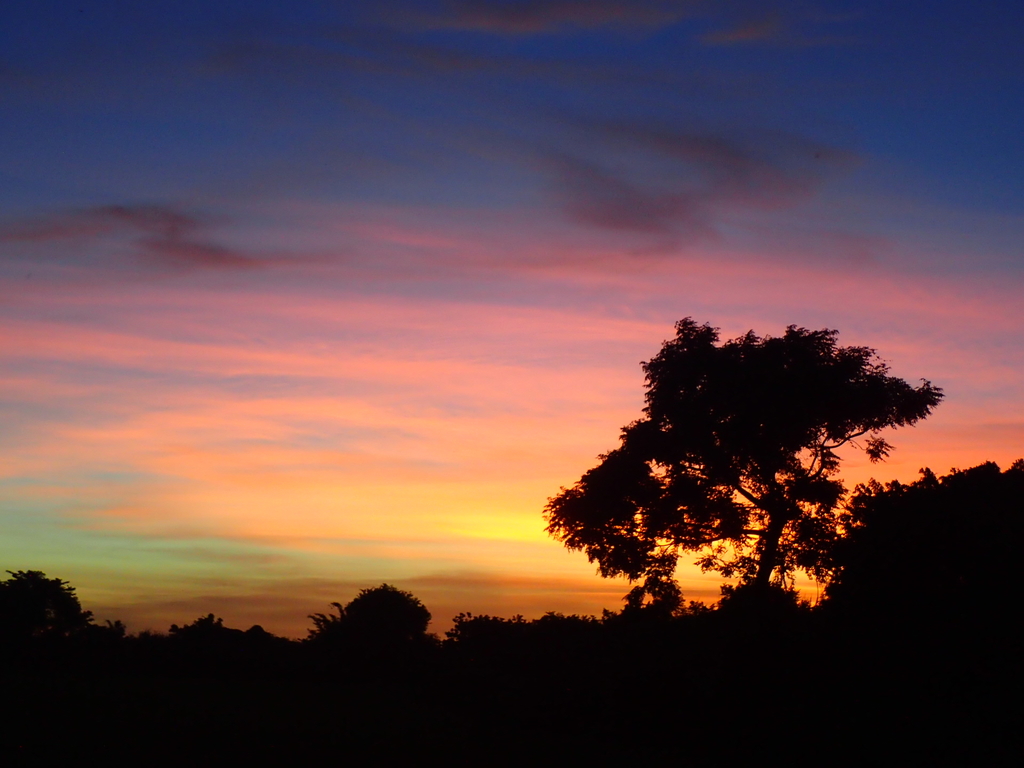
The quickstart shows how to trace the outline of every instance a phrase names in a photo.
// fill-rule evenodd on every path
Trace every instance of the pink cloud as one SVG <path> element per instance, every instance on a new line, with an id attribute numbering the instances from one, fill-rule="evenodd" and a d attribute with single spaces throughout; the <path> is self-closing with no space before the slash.
<path id="1" fill-rule="evenodd" d="M 798 137 L 764 133 L 743 137 L 634 122 L 580 123 L 581 140 L 574 149 L 550 154 L 538 162 L 551 174 L 554 193 L 570 219 L 589 226 L 642 233 L 676 233 L 685 244 L 715 239 L 730 213 L 786 209 L 813 197 L 826 179 L 841 174 L 855 162 L 852 154 Z"/>

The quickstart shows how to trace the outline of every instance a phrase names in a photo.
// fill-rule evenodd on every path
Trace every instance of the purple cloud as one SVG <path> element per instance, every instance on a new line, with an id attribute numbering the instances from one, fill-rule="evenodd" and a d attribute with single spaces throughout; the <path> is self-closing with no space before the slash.
<path id="1" fill-rule="evenodd" d="M 389 12 L 390 21 L 397 19 L 432 28 L 436 27 L 510 35 L 551 34 L 569 31 L 606 28 L 632 30 L 639 28 L 657 29 L 673 25 L 686 19 L 697 19 L 704 24 L 714 24 L 717 28 L 698 36 L 696 40 L 707 45 L 728 45 L 765 43 L 788 46 L 822 45 L 848 41 L 821 32 L 821 28 L 846 20 L 846 16 L 828 16 L 815 8 L 799 2 L 766 2 L 762 0 L 616 0 L 507 0 L 501 3 L 490 0 L 444 0 L 427 11 Z"/>
<path id="2" fill-rule="evenodd" d="M 722 45 L 751 43 L 778 40 L 782 35 L 785 28 L 780 18 L 776 13 L 759 19 L 745 20 L 734 26 L 708 33 L 701 38 L 702 42 L 713 45 Z"/>
<path id="3" fill-rule="evenodd" d="M 767 134 L 745 138 L 686 131 L 669 127 L 624 123 L 599 123 L 582 127 L 597 142 L 580 141 L 578 151 L 553 153 L 541 161 L 551 178 L 552 188 L 566 215 L 581 224 L 615 230 L 703 237 L 714 235 L 716 219 L 738 209 L 769 210 L 785 208 L 811 196 L 824 179 L 852 163 L 852 154 L 797 137 Z"/>
<path id="4" fill-rule="evenodd" d="M 627 3 L 620 0 L 519 0 L 511 2 L 489 2 L 485 0 L 452 0 L 445 4 L 441 23 L 445 26 L 462 29 L 487 31 L 508 34 L 525 34 L 555 31 L 570 27 L 594 28 L 612 25 L 657 27 L 676 22 L 706 4 L 699 0 L 633 0 Z"/>
<path id="5" fill-rule="evenodd" d="M 161 265 L 189 268 L 252 268 L 266 263 L 265 259 L 256 258 L 207 241 L 200 237 L 207 224 L 204 220 L 171 207 L 155 205 L 126 206 L 110 205 L 54 214 L 30 220 L 16 221 L 0 226 L 0 244 L 39 244 L 66 241 L 95 241 L 110 238 L 128 237 L 138 256 Z"/>

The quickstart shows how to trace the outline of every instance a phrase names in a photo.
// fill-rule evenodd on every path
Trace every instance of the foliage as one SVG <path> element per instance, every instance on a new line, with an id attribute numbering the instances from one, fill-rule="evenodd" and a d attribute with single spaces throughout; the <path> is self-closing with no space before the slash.
<path id="1" fill-rule="evenodd" d="M 409 642 L 425 636 L 427 627 L 431 619 L 431 614 L 418 598 L 407 592 L 385 583 L 377 587 L 364 589 L 348 604 L 343 606 L 337 602 L 331 603 L 338 614 L 315 613 L 309 616 L 315 625 L 309 632 L 309 641 L 320 641 L 343 638 L 369 640 L 391 643 Z"/>
<path id="2" fill-rule="evenodd" d="M 497 646 L 506 645 L 518 645 L 522 643 L 529 625 L 523 616 L 518 614 L 508 619 L 485 614 L 475 615 L 469 612 L 462 612 L 453 618 L 453 626 L 445 632 L 446 645 L 455 646 L 471 654 L 489 650 Z"/>
<path id="3" fill-rule="evenodd" d="M 345 610 L 343 605 L 338 602 L 331 602 L 331 606 L 336 609 L 337 614 L 314 613 L 309 616 L 314 625 L 308 632 L 308 639 L 321 641 L 341 634 L 344 626 Z"/>
<path id="4" fill-rule="evenodd" d="M 231 630 L 223 626 L 223 618 L 216 617 L 211 613 L 205 616 L 200 617 L 191 623 L 181 626 L 176 624 L 172 624 L 169 629 L 169 634 L 181 637 L 207 637 Z"/>
<path id="5" fill-rule="evenodd" d="M 872 482 L 857 488 L 849 505 L 850 534 L 836 551 L 837 576 L 826 589 L 827 607 L 855 612 L 890 612 L 907 618 L 928 614 L 934 616 L 987 616 L 987 622 L 1006 614 L 1008 607 L 1018 601 L 1023 586 L 1019 549 L 1024 530 L 1024 461 L 1017 461 L 1004 473 L 992 461 L 966 470 L 954 470 L 942 478 L 925 468 L 919 480 L 909 484 Z"/>
<path id="6" fill-rule="evenodd" d="M 752 583 L 742 584 L 735 585 L 723 585 L 721 589 L 722 597 L 716 609 L 720 616 L 738 616 L 747 619 L 764 619 L 776 622 L 785 617 L 791 617 L 811 610 L 812 606 L 809 601 L 801 599 L 798 591 L 791 586 L 775 584 L 768 589 L 761 589 Z"/>
<path id="7" fill-rule="evenodd" d="M 655 596 L 671 581 L 681 551 L 701 552 L 700 566 L 765 590 L 769 585 L 784 586 L 797 569 L 824 581 L 830 573 L 829 551 L 842 531 L 839 504 L 846 491 L 838 476 L 841 448 L 861 449 L 872 462 L 884 459 L 893 448 L 881 434 L 887 428 L 911 425 L 927 416 L 942 398 L 942 391 L 925 380 L 916 388 L 893 376 L 872 348 L 838 346 L 836 330 L 809 330 L 791 325 L 781 337 L 746 335 L 720 344 L 718 330 L 686 318 L 677 324 L 675 338 L 666 342 L 657 356 L 642 365 L 647 378 L 645 416 L 622 429 L 621 446 L 601 456 L 601 463 L 547 502 L 547 531 L 572 550 L 583 550 L 603 575 L 645 579 L 642 589 Z"/>
<path id="8" fill-rule="evenodd" d="M 81 633 L 92 625 L 92 611 L 83 611 L 74 589 L 69 583 L 58 578 L 49 578 L 41 571 L 6 571 L 11 575 L 7 580 L 0 582 L 0 635 L 13 638 L 50 637 L 66 637 Z"/>

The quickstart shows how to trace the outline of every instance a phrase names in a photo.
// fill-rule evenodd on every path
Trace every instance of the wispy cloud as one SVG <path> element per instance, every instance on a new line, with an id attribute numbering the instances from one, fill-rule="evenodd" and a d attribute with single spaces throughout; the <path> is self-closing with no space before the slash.
<path id="1" fill-rule="evenodd" d="M 635 122 L 600 122 L 583 127 L 595 140 L 580 142 L 581 151 L 555 153 L 543 160 L 552 179 L 553 189 L 567 215 L 579 223 L 600 228 L 701 238 L 713 235 L 722 214 L 739 209 L 771 210 L 785 208 L 812 195 L 822 181 L 852 164 L 853 154 L 798 137 L 764 133 L 734 139 L 723 133 L 688 131 L 670 125 L 658 126 Z"/>
<path id="2" fill-rule="evenodd" d="M 790 45 L 825 44 L 836 39 L 817 30 L 845 20 L 846 16 L 828 15 L 800 3 L 753 0 L 608 0 L 506 0 L 500 3 L 489 0 L 444 0 L 439 4 L 414 4 L 415 9 L 398 14 L 397 18 L 429 28 L 446 28 L 511 36 L 563 34 L 591 30 L 633 31 L 639 29 L 657 30 L 694 18 L 701 26 L 714 25 L 715 29 L 695 38 L 701 43 L 712 45 L 763 43 Z"/>
<path id="3" fill-rule="evenodd" d="M 267 260 L 251 256 L 213 242 L 204 236 L 208 223 L 202 219 L 172 207 L 155 205 L 109 205 L 58 213 L 0 225 L 0 245 L 34 244 L 45 245 L 123 238 L 128 238 L 135 255 L 158 266 L 184 268 L 247 269 L 266 264 Z"/>
<path id="4" fill-rule="evenodd" d="M 801 48 L 821 46 L 844 46 L 854 43 L 855 39 L 842 32 L 845 23 L 856 17 L 850 15 L 813 13 L 808 11 L 783 14 L 779 8 L 763 9 L 754 8 L 722 26 L 700 36 L 699 42 L 711 46 L 766 45 L 787 48 Z"/>
<path id="5" fill-rule="evenodd" d="M 769 41 L 778 39 L 785 29 L 783 22 L 776 13 L 763 18 L 751 20 L 746 20 L 736 25 L 708 33 L 702 36 L 701 40 L 706 43 L 715 45 L 738 44 Z"/>
<path id="6" fill-rule="evenodd" d="M 479 30 L 507 34 L 523 34 L 559 31 L 574 28 L 593 28 L 609 26 L 657 27 L 676 22 L 706 4 L 700 0 L 634 0 L 627 2 L 620 0 L 513 0 L 509 2 L 488 2 L 484 0 L 450 0 L 443 4 L 435 19 L 438 25 L 470 30 Z"/>

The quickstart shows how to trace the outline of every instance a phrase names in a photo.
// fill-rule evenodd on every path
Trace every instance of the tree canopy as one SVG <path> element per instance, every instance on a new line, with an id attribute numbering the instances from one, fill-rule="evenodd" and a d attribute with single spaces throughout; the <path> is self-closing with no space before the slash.
<path id="1" fill-rule="evenodd" d="M 337 615 L 318 613 L 309 616 L 315 625 L 309 632 L 309 640 L 316 641 L 360 638 L 376 642 L 393 643 L 409 642 L 424 637 L 432 615 L 417 597 L 386 583 L 377 587 L 361 590 L 355 598 L 344 606 L 337 602 L 331 604 L 337 611 Z"/>
<path id="2" fill-rule="evenodd" d="M 1017 613 L 1010 608 L 1019 600 L 1022 585 L 1019 546 L 1024 534 L 1024 460 L 1019 460 L 1003 471 L 993 462 L 939 476 L 925 468 L 919 480 L 908 484 L 893 481 L 884 486 L 874 481 L 858 487 L 848 505 L 850 533 L 836 550 L 837 574 L 825 591 L 829 609 L 844 611 L 862 619 L 866 613 L 919 623 L 924 615 L 964 621 L 972 628 Z"/>
<path id="3" fill-rule="evenodd" d="M 881 434 L 888 428 L 912 425 L 927 416 L 942 398 L 942 390 L 923 379 L 917 387 L 889 374 L 889 368 L 872 348 L 837 345 L 838 331 L 788 327 L 782 337 L 757 336 L 753 331 L 720 344 L 716 328 L 686 318 L 676 324 L 676 334 L 652 360 L 642 364 L 646 377 L 645 416 L 623 428 L 619 447 L 609 452 L 571 488 L 564 488 L 546 504 L 547 531 L 570 549 L 584 551 L 602 575 L 644 579 L 642 590 L 655 596 L 669 588 L 681 552 L 700 552 L 699 565 L 753 586 L 785 585 L 797 569 L 825 581 L 830 570 L 829 552 L 843 525 L 838 505 L 846 491 L 838 475 L 841 449 L 862 450 L 872 462 L 883 460 L 893 448 Z"/>
<path id="4" fill-rule="evenodd" d="M 80 632 L 92 624 L 92 612 L 83 610 L 73 587 L 59 578 L 50 578 L 40 571 L 19 571 L 7 571 L 9 578 L 0 582 L 0 637 L 23 638 L 49 636 L 65 637 Z"/>

